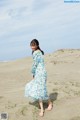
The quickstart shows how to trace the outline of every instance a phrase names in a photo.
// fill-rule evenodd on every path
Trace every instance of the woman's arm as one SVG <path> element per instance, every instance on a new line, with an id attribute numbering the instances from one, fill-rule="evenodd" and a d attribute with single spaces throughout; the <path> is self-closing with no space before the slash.
<path id="1" fill-rule="evenodd" d="M 41 58 L 41 54 L 38 52 L 39 53 L 35 53 L 33 56 L 33 60 L 34 60 L 32 67 L 32 70 L 31 71 L 33 75 L 33 78 L 35 76 L 35 72 L 37 67 L 39 63 Z"/>

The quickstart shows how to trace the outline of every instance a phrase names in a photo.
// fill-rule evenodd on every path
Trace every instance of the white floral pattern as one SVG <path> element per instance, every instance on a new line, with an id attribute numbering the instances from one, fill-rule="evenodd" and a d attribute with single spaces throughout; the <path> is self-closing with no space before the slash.
<path id="1" fill-rule="evenodd" d="M 34 76 L 34 77 L 30 82 L 25 85 L 25 97 L 28 97 L 35 101 L 40 100 L 48 100 L 49 98 L 47 90 L 46 82 L 47 80 L 47 72 L 45 68 L 44 59 L 41 51 L 39 50 L 37 50 L 33 52 L 33 62 L 31 72 Z"/>

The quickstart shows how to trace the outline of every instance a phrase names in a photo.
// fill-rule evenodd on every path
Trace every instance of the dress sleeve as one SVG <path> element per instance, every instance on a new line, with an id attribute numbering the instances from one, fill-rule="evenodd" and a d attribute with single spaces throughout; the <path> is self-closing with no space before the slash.
<path id="1" fill-rule="evenodd" d="M 39 52 L 34 54 L 33 52 L 33 61 L 31 73 L 35 76 L 35 72 L 38 65 L 41 60 L 41 54 Z"/>

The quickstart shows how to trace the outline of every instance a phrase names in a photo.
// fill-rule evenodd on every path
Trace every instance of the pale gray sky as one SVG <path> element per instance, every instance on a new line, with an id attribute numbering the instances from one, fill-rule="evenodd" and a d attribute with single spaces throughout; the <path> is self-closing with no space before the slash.
<path id="1" fill-rule="evenodd" d="M 31 40 L 34 38 L 38 39 L 40 43 L 40 47 L 44 50 L 45 53 L 50 53 L 54 51 L 55 50 L 65 48 L 80 48 L 80 3 L 64 3 L 64 1 L 62 0 L 39 0 L 41 1 L 35 0 L 0 0 L 0 61 L 13 60 L 20 58 L 26 57 L 27 56 L 31 56 L 31 49 L 29 45 Z"/>

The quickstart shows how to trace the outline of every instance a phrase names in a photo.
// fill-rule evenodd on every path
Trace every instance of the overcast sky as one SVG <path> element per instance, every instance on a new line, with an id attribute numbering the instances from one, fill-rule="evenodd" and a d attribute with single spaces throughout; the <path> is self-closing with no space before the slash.
<path id="1" fill-rule="evenodd" d="M 67 48 L 80 48 L 80 3 L 64 3 L 64 1 L 62 0 L 0 0 L 0 61 L 14 60 L 20 58 L 26 57 L 27 56 L 31 56 L 31 54 L 30 41 L 35 38 L 39 40 L 41 49 L 43 49 L 45 53 L 50 53 L 58 49 Z"/>

